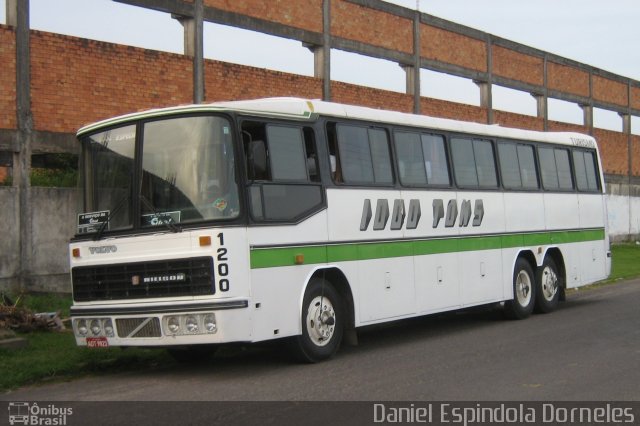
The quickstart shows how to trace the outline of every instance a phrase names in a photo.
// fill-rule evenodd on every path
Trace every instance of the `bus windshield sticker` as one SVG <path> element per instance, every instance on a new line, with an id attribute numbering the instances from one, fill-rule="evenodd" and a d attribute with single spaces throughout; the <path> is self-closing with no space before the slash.
<path id="1" fill-rule="evenodd" d="M 83 234 L 97 232 L 106 221 L 108 228 L 109 224 L 108 223 L 110 212 L 109 210 L 96 212 L 84 213 L 78 215 L 77 230 L 78 234 Z"/>
<path id="2" fill-rule="evenodd" d="M 181 211 L 173 211 L 171 212 L 161 212 L 149 214 L 142 215 L 141 226 L 160 226 L 167 223 L 179 223 Z"/>
<path id="3" fill-rule="evenodd" d="M 211 204 L 213 204 L 213 208 L 214 207 L 221 212 L 225 210 L 228 204 L 226 200 L 223 198 L 218 198 Z"/>

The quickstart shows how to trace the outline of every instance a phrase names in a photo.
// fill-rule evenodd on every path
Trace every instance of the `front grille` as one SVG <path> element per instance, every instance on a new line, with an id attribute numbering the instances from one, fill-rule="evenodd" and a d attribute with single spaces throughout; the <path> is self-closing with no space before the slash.
<path id="1" fill-rule="evenodd" d="M 160 322 L 157 317 L 152 317 L 150 318 L 132 318 L 116 319 L 116 325 L 119 338 L 128 338 L 161 337 L 161 331 Z"/>
<path id="2" fill-rule="evenodd" d="M 92 301 L 134 299 L 205 295 L 215 294 L 213 264 L 213 259 L 209 257 L 192 258 L 107 265 L 75 267 L 71 269 L 74 301 Z"/>

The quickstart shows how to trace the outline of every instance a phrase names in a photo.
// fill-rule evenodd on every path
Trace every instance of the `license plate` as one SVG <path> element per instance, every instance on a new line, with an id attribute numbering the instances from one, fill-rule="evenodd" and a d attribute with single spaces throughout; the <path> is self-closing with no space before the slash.
<path id="1" fill-rule="evenodd" d="M 86 339 L 87 347 L 92 348 L 102 348 L 109 347 L 109 345 L 108 341 L 106 337 L 87 337 Z"/>

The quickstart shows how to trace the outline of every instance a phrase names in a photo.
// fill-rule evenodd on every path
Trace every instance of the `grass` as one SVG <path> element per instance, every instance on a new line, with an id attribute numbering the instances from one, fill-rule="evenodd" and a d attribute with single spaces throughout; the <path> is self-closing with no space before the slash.
<path id="1" fill-rule="evenodd" d="M 615 281 L 640 276 L 640 245 L 634 244 L 619 244 L 612 246 L 612 271 L 608 281 Z"/>
<path id="2" fill-rule="evenodd" d="M 78 174 L 77 170 L 63 170 L 55 169 L 33 168 L 31 174 L 31 185 L 37 187 L 58 187 L 62 188 L 69 187 L 73 187 L 77 186 Z"/>
<path id="3" fill-rule="evenodd" d="M 66 294 L 48 294 L 36 293 L 34 294 L 25 294 L 21 296 L 13 298 L 14 302 L 21 307 L 25 307 L 34 313 L 47 312 L 60 312 L 60 316 L 63 318 L 69 317 L 69 310 L 72 303 L 72 299 L 70 295 Z"/>
<path id="4" fill-rule="evenodd" d="M 117 372 L 148 369 L 174 362 L 165 351 L 157 349 L 129 348 L 125 350 L 121 348 L 91 349 L 76 346 L 75 339 L 71 330 L 62 332 L 42 331 L 27 333 L 19 333 L 19 337 L 26 338 L 30 343 L 25 349 L 16 350 L 0 349 L 0 392 L 31 384 L 55 380 L 65 380 L 92 374 L 105 374 Z M 62 318 L 68 318 L 72 300 L 70 295 L 58 294 L 27 294 L 11 297 L 14 303 L 33 312 L 60 312 Z"/>
<path id="5" fill-rule="evenodd" d="M 63 380 L 91 374 L 105 374 L 117 372 L 149 369 L 173 362 L 165 351 L 156 349 L 144 349 L 132 348 L 124 350 L 120 348 L 92 349 L 77 347 L 72 332 L 35 332 L 24 335 L 29 341 L 29 346 L 23 349 L 12 351 L 0 349 L 0 391 L 5 391 L 29 384 L 55 380 Z"/>
<path id="6" fill-rule="evenodd" d="M 35 332 L 21 335 L 29 340 L 29 347 L 16 351 L 0 350 L 0 392 L 31 384 L 54 380 L 68 380 L 81 376 L 96 374 L 107 374 L 126 371 L 136 371 L 147 370 L 173 364 L 175 362 L 165 351 L 156 349 L 131 348 L 124 350 L 119 348 L 97 349 L 90 349 L 76 346 L 74 337 L 70 330 L 65 332 Z M 640 276 L 640 245 L 630 244 L 612 245 L 612 273 L 607 283 Z M 67 295 L 49 295 L 36 294 L 22 296 L 17 304 L 36 312 L 46 312 L 61 311 L 63 317 L 68 317 L 71 298 Z"/>

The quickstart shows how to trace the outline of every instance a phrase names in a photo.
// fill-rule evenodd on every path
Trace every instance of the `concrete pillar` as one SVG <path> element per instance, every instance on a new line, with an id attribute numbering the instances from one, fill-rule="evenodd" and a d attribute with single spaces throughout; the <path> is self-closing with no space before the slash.
<path id="1" fill-rule="evenodd" d="M 631 117 L 632 117 L 630 113 L 619 113 L 622 119 L 623 128 L 622 132 L 627 135 L 627 157 L 628 161 L 627 168 L 627 181 L 630 187 L 633 175 L 633 140 L 631 124 Z M 632 217 L 631 198 L 629 198 L 629 234 L 631 234 L 632 226 Z M 629 197 L 631 197 L 631 191 L 630 189 Z"/>
<path id="2" fill-rule="evenodd" d="M 413 95 L 413 100 L 414 106 L 413 111 L 416 115 L 421 113 L 421 78 L 420 74 L 421 66 L 421 44 L 420 29 L 421 23 L 420 19 L 419 2 L 416 5 L 416 10 L 414 14 L 413 27 L 413 55 L 414 63 L 411 72 L 406 66 L 405 69 L 407 80 L 407 93 Z M 411 88 L 408 87 L 411 82 Z"/>
<path id="3" fill-rule="evenodd" d="M 17 25 L 17 5 L 19 0 L 6 0 L 6 25 L 16 27 Z"/>
<path id="4" fill-rule="evenodd" d="M 321 71 L 323 82 L 323 100 L 327 101 L 331 101 L 331 74 L 330 70 L 331 38 L 331 0 L 323 0 L 323 44 L 322 48 L 323 52 L 321 57 L 322 61 L 322 73 Z"/>
<path id="5" fill-rule="evenodd" d="M 311 44 L 302 42 L 303 46 L 309 49 L 313 53 L 314 57 L 314 77 L 320 79 L 324 79 L 326 70 L 325 67 L 325 51 L 324 46 Z"/>
<path id="6" fill-rule="evenodd" d="M 20 262 L 18 276 L 21 290 L 26 290 L 29 285 L 29 277 L 31 273 L 33 237 L 32 220 L 32 205 L 30 180 L 33 134 L 33 121 L 31 107 L 30 84 L 30 41 L 29 0 L 17 0 L 15 7 L 16 14 L 16 97 L 18 130 L 17 135 L 17 143 L 19 151 L 14 157 L 14 185 L 19 186 L 19 195 L 20 217 L 19 223 L 20 243 Z"/>
<path id="7" fill-rule="evenodd" d="M 486 64 L 487 74 L 486 81 L 474 81 L 480 87 L 480 99 L 481 107 L 487 109 L 487 124 L 494 124 L 494 115 L 492 99 L 493 69 L 493 42 L 491 34 L 487 34 L 485 46 L 486 52 Z"/>
<path id="8" fill-rule="evenodd" d="M 536 101 L 537 109 L 537 117 L 540 118 L 547 119 L 548 112 L 548 108 L 547 104 L 548 104 L 546 96 L 540 94 L 532 93 L 531 96 L 533 96 Z"/>
<path id="9" fill-rule="evenodd" d="M 326 101 L 331 101 L 331 68 L 330 64 L 331 46 L 330 23 L 330 0 L 323 0 L 323 40 L 321 45 L 319 45 L 303 42 L 302 45 L 310 50 L 314 56 L 314 77 L 323 80 L 323 86 L 322 90 L 323 94 L 322 99 Z"/>
<path id="10" fill-rule="evenodd" d="M 589 129 L 590 134 L 593 133 L 593 106 L 591 105 L 580 105 L 580 109 L 581 107 L 583 111 L 583 125 Z"/>
<path id="11" fill-rule="evenodd" d="M 184 54 L 193 58 L 193 102 L 197 104 L 204 102 L 204 93 L 205 89 L 204 80 L 203 32 L 203 22 L 204 8 L 202 0 L 195 0 L 193 5 L 194 15 L 193 17 L 178 16 L 174 15 L 173 17 L 178 20 L 183 27 L 184 31 Z"/>
<path id="12" fill-rule="evenodd" d="M 487 109 L 487 121 L 489 124 L 493 124 L 493 119 L 492 96 L 492 83 L 484 81 L 474 80 L 474 83 L 479 87 L 480 91 L 480 106 Z"/>
<path id="13" fill-rule="evenodd" d="M 419 74 L 419 70 L 415 66 L 400 64 L 400 67 L 404 70 L 406 77 L 406 94 L 415 95 L 417 87 L 419 89 L 419 81 L 420 77 Z"/>
<path id="14" fill-rule="evenodd" d="M 190 57 L 194 57 L 196 48 L 195 44 L 196 32 L 196 23 L 194 18 L 178 16 L 173 16 L 183 27 L 183 54 Z"/>
<path id="15" fill-rule="evenodd" d="M 537 117 L 543 119 L 543 127 L 544 131 L 548 131 L 548 99 L 546 95 L 534 93 L 530 93 L 534 98 L 536 102 L 537 110 Z"/>
<path id="16" fill-rule="evenodd" d="M 194 5 L 194 16 L 195 26 L 193 38 L 194 40 L 194 45 L 193 84 L 193 93 L 194 103 L 203 103 L 205 95 L 204 74 L 203 32 L 204 16 L 204 11 L 203 0 L 195 0 Z"/>
<path id="17" fill-rule="evenodd" d="M 623 128 L 622 132 L 626 134 L 631 134 L 631 115 L 627 113 L 619 113 L 619 114 L 622 119 Z"/>

